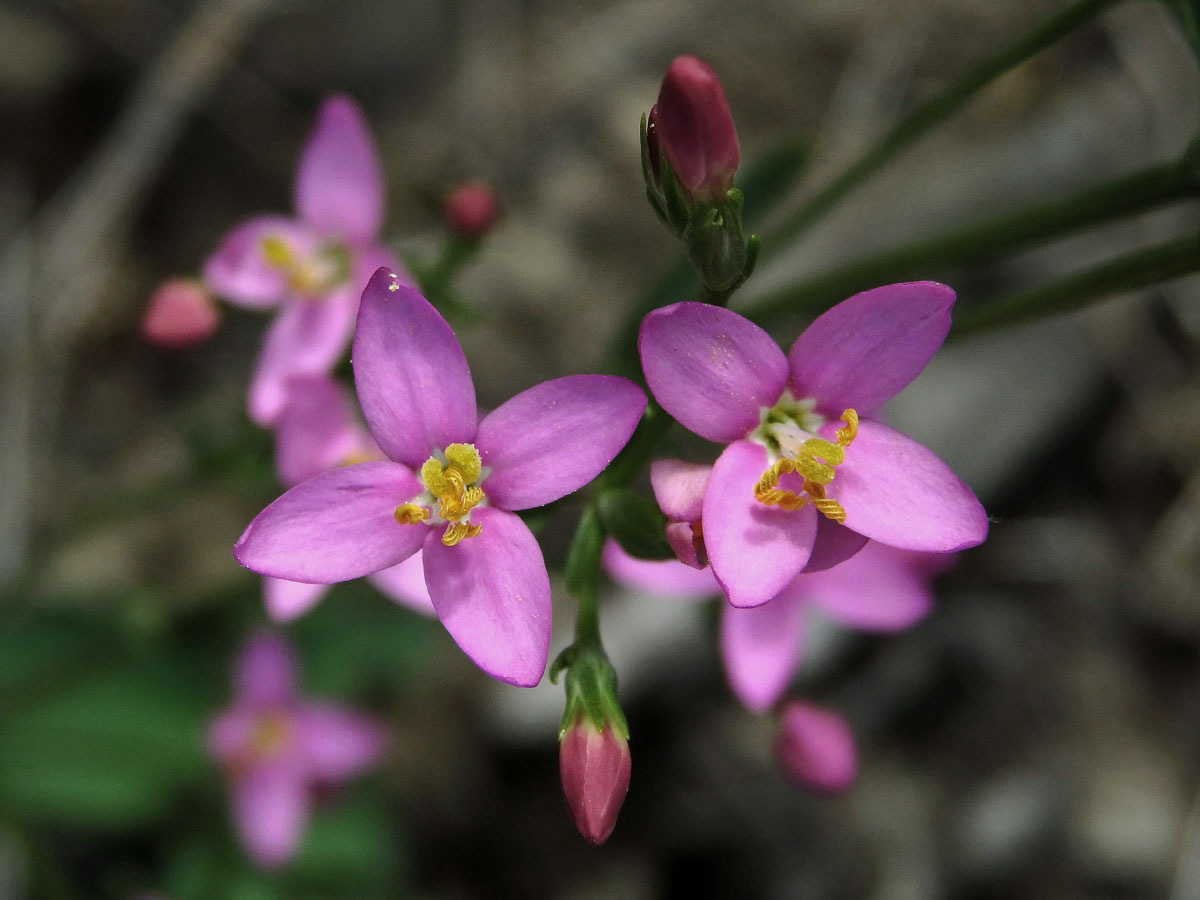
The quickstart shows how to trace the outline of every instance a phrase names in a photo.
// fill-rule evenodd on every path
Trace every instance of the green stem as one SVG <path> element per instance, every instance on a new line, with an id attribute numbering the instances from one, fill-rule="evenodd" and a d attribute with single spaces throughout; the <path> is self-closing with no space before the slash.
<path id="1" fill-rule="evenodd" d="M 1013 324 L 1034 318 L 1073 310 L 1102 297 L 1151 285 L 1200 270 L 1200 238 L 1189 236 L 1138 250 L 1045 286 L 1015 294 L 971 308 L 964 309 L 957 314 L 952 329 L 952 336 L 956 337 L 991 328 Z"/>
<path id="2" fill-rule="evenodd" d="M 764 239 L 764 243 L 779 250 L 805 231 L 917 139 L 953 115 L 982 88 L 1120 0 L 1077 0 L 1073 4 L 1041 23 L 993 56 L 979 64 L 900 122 L 876 144 L 847 168 L 832 182 L 813 196 Z"/>
<path id="3" fill-rule="evenodd" d="M 578 651 L 588 647 L 601 649 L 598 615 L 598 585 L 602 553 L 606 532 L 596 505 L 590 502 L 582 515 L 572 540 L 565 569 L 567 587 L 578 600 L 574 649 Z"/>
<path id="4" fill-rule="evenodd" d="M 1191 152 L 1178 161 L 1161 164 L 1057 200 L 1029 207 L 962 230 L 942 235 L 842 265 L 761 297 L 746 310 L 746 314 L 761 324 L 790 315 L 821 311 L 852 294 L 878 285 L 929 277 L 933 270 L 982 262 L 1050 240 L 1080 229 L 1138 213 L 1166 203 L 1200 194 L 1200 182 Z"/>

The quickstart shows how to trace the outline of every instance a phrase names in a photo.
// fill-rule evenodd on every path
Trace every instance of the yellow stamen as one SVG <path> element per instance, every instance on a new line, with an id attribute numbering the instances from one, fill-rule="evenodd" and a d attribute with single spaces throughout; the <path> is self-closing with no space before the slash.
<path id="1" fill-rule="evenodd" d="M 282 239 L 276 236 L 266 236 L 261 239 L 261 246 L 264 258 L 270 266 L 281 269 L 290 269 L 295 263 L 295 257 L 287 243 Z"/>
<path id="2" fill-rule="evenodd" d="M 477 536 L 482 531 L 482 525 L 464 521 L 448 523 L 446 530 L 441 539 L 442 543 L 446 546 L 453 546 L 466 538 Z"/>
<path id="3" fill-rule="evenodd" d="M 410 502 L 397 507 L 394 512 L 394 516 L 397 522 L 401 524 L 415 524 L 428 520 L 431 514 L 430 510 Z"/>
<path id="4" fill-rule="evenodd" d="M 423 462 L 420 472 L 421 481 L 438 504 L 438 515 L 449 523 L 441 541 L 447 546 L 452 546 L 464 539 L 478 535 L 482 527 L 465 519 L 471 510 L 483 501 L 485 495 L 480 487 L 473 484 L 482 475 L 482 461 L 478 451 L 472 444 L 454 443 L 446 447 L 444 463 L 435 456 Z"/>
<path id="5" fill-rule="evenodd" d="M 767 468 L 754 487 L 754 498 L 763 504 L 787 510 L 801 509 L 810 499 L 818 512 L 839 523 L 845 522 L 846 512 L 837 500 L 825 497 L 825 487 L 835 479 L 835 467 L 845 462 L 845 450 L 857 436 L 859 420 L 856 410 L 846 409 L 841 417 L 845 425 L 835 432 L 836 443 L 818 438 L 809 438 L 804 442 L 795 458 L 782 457 Z M 795 472 L 802 480 L 801 493 L 777 487 L 781 476 Z"/>

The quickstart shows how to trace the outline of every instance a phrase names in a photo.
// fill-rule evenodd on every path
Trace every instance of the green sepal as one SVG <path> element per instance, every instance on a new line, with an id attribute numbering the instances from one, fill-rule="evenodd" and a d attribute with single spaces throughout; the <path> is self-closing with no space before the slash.
<path id="1" fill-rule="evenodd" d="M 666 518 L 653 501 L 626 488 L 612 488 L 601 493 L 597 501 L 600 517 L 606 530 L 618 543 L 625 552 L 639 559 L 672 559 L 674 555 L 665 537 Z"/>
<path id="2" fill-rule="evenodd" d="M 715 299 L 711 302 L 726 302 L 730 293 L 746 279 L 748 251 L 742 220 L 743 195 L 738 189 L 730 189 L 717 205 L 698 206 L 682 237 L 686 252 L 699 277 L 706 295 Z"/>
<path id="3" fill-rule="evenodd" d="M 567 731 L 582 720 L 586 720 L 602 731 L 606 726 L 623 739 L 628 740 L 629 735 L 627 723 L 617 698 L 616 673 L 604 652 L 598 646 L 580 650 L 570 664 L 565 682 L 566 699 L 564 713 L 560 723 L 559 740 L 563 738 Z"/>

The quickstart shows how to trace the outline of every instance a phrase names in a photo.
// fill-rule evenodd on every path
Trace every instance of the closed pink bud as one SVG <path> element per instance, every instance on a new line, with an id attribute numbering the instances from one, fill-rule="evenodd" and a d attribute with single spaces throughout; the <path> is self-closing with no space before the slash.
<path id="1" fill-rule="evenodd" d="M 611 835 L 628 789 L 631 771 L 631 757 L 627 740 L 619 736 L 609 726 L 600 731 L 589 721 L 581 719 L 563 737 L 560 743 L 560 771 L 564 795 L 578 831 L 592 845 L 601 845 Z"/>
<path id="2" fill-rule="evenodd" d="M 858 767 L 854 737 L 847 722 L 837 713 L 811 704 L 798 701 L 789 701 L 780 716 L 780 731 L 776 746 L 777 760 L 786 776 L 798 786 L 823 793 L 839 793 L 849 788 L 856 778 Z"/>
<path id="3" fill-rule="evenodd" d="M 483 182 L 468 182 L 457 187 L 447 196 L 444 210 L 447 227 L 455 234 L 468 239 L 478 239 L 484 236 L 496 222 L 500 214 L 499 200 L 494 190 Z"/>
<path id="4" fill-rule="evenodd" d="M 715 200 L 729 190 L 739 163 L 740 153 L 736 131 L 723 89 L 714 71 L 700 59 L 690 56 L 679 56 L 671 64 L 664 78 L 656 104 L 655 131 L 659 145 L 683 186 L 693 193 Z"/>
<path id="5" fill-rule="evenodd" d="M 209 338 L 217 329 L 220 318 L 220 310 L 210 292 L 197 279 L 169 279 L 156 289 L 144 312 L 140 325 L 141 334 L 149 342 L 161 347 L 176 349 L 192 346 Z"/>

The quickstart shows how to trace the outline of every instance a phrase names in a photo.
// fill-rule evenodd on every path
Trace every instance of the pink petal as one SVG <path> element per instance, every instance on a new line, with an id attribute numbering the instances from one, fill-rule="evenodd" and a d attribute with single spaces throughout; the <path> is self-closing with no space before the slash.
<path id="1" fill-rule="evenodd" d="M 946 286 L 931 282 L 917 282 L 884 286 L 855 295 L 822 314 L 799 336 L 788 355 L 793 388 L 797 396 L 817 398 L 819 410 L 836 418 L 845 408 L 854 408 L 864 416 L 907 386 L 921 372 L 944 341 L 950 325 L 950 311 L 956 295 Z"/>
<path id="2" fill-rule="evenodd" d="M 206 745 L 211 756 L 219 763 L 225 766 L 234 765 L 245 759 L 252 750 L 252 743 L 261 721 L 261 712 L 258 708 L 239 704 L 228 708 L 220 713 L 210 724 L 206 738 Z"/>
<path id="3" fill-rule="evenodd" d="M 269 577 L 263 581 L 264 601 L 268 615 L 274 622 L 283 623 L 299 617 L 314 607 L 328 591 L 329 584 L 295 582 Z"/>
<path id="4" fill-rule="evenodd" d="M 791 511 L 767 506 L 754 499 L 753 488 L 768 465 L 766 451 L 760 445 L 738 440 L 728 446 L 716 462 L 704 500 L 703 520 L 705 544 L 713 570 L 732 604 L 739 607 L 759 606 L 778 594 L 806 564 L 812 551 L 816 533 L 816 514 L 810 505 Z"/>
<path id="5" fill-rule="evenodd" d="M 606 542 L 602 559 L 605 570 L 617 583 L 651 594 L 679 600 L 703 600 L 718 596 L 722 591 L 710 569 L 695 569 L 675 560 L 644 560 L 635 558 L 623 551 L 615 541 L 610 539 Z"/>
<path id="6" fill-rule="evenodd" d="M 309 777 L 326 784 L 335 784 L 344 781 L 374 765 L 382 754 L 386 741 L 385 733 L 380 723 L 369 716 L 328 704 L 305 704 L 296 710 L 293 723 L 298 755 L 303 759 Z"/>
<path id="7" fill-rule="evenodd" d="M 475 438 L 476 410 L 474 390 L 466 360 L 455 335 L 442 317 L 415 289 L 408 287 L 384 268 L 377 271 L 363 293 L 353 345 L 354 374 L 360 404 L 373 437 L 389 457 L 417 468 L 436 450 L 455 442 L 470 442 Z"/>
<path id="8" fill-rule="evenodd" d="M 333 583 L 367 575 L 397 564 L 419 548 L 429 528 L 425 524 L 400 525 L 395 519 L 393 511 L 423 490 L 411 471 L 399 464 L 384 461 L 363 463 L 328 471 L 288 491 L 257 516 L 234 546 L 234 555 L 242 565 L 264 575 L 294 581 Z"/>
<path id="9" fill-rule="evenodd" d="M 856 778 L 858 766 L 854 737 L 846 721 L 835 712 L 807 703 L 793 701 L 786 706 L 780 717 L 780 732 L 776 747 L 777 759 L 785 774 L 798 786 L 824 793 L 837 793 L 848 789 Z"/>
<path id="10" fill-rule="evenodd" d="M 296 680 L 296 665 L 294 655 L 288 642 L 279 634 L 264 631 L 254 634 L 245 644 L 238 658 L 235 677 L 237 703 L 257 708 L 283 706 L 292 702 Z"/>
<path id="11" fill-rule="evenodd" d="M 667 542 L 678 561 L 695 570 L 702 570 L 708 567 L 707 551 L 703 544 L 702 536 L 698 537 L 694 525 L 686 522 L 668 521 L 664 529 Z"/>
<path id="12" fill-rule="evenodd" d="M 974 495 L 936 455 L 909 438 L 877 422 L 862 421 L 855 439 L 825 493 L 840 502 L 846 513 L 845 525 L 869 538 L 901 549 L 934 552 L 954 551 L 979 544 L 985 539 L 988 527 L 986 514 Z"/>
<path id="13" fill-rule="evenodd" d="M 722 605 L 720 631 L 721 656 L 731 689 L 741 702 L 753 712 L 762 712 L 774 704 L 785 691 L 798 663 L 802 636 L 802 618 L 803 604 L 798 588 L 791 586 L 764 605 L 742 610 L 727 604 Z"/>
<path id="14" fill-rule="evenodd" d="M 837 567 L 802 578 L 806 593 L 816 605 L 836 621 L 848 627 L 868 631 L 893 631 L 909 627 L 928 614 L 932 607 L 934 596 L 929 582 L 934 573 L 929 565 L 931 557 L 939 563 L 953 558 L 948 554 L 927 554 L 901 550 L 871 541 L 858 555 Z"/>
<path id="15" fill-rule="evenodd" d="M 206 261 L 203 268 L 203 278 L 211 290 L 231 303 L 248 308 L 270 308 L 290 295 L 286 273 L 281 268 L 268 264 L 263 245 L 264 240 L 271 239 L 279 241 L 297 255 L 308 256 L 317 244 L 317 237 L 301 223 L 281 216 L 272 215 L 253 218 L 241 224 L 223 238 L 215 251 Z"/>
<path id="16" fill-rule="evenodd" d="M 335 96 L 325 100 L 301 157 L 296 176 L 294 202 L 300 217 L 309 225 L 352 242 L 371 241 L 379 232 L 383 220 L 384 198 L 383 174 L 367 124 L 357 105 L 347 97 Z"/>
<path id="17" fill-rule="evenodd" d="M 426 580 L 437 615 L 462 650 L 483 670 L 499 680 L 519 686 L 535 686 L 541 678 L 548 656 L 551 628 L 550 586 L 540 547 L 530 531 L 516 515 L 496 508 L 478 508 L 471 513 L 471 521 L 482 526 L 481 533 L 452 547 L 443 546 L 437 533 L 432 531 L 424 546 Z"/>
<path id="18" fill-rule="evenodd" d="M 520 393 L 480 420 L 475 442 L 484 464 L 492 469 L 481 486 L 492 504 L 502 509 L 523 509 L 547 504 L 591 482 L 628 442 L 647 404 L 644 394 L 629 379 L 602 375 L 575 375 L 544 382 Z"/>
<path id="19" fill-rule="evenodd" d="M 281 414 L 288 400 L 288 382 L 292 377 L 328 374 L 340 359 L 350 341 L 356 310 L 356 298 L 350 290 L 340 290 L 323 299 L 311 300 L 295 300 L 286 304 L 269 329 L 249 389 L 248 408 L 251 418 L 259 425 L 270 428 Z"/>
<path id="20" fill-rule="evenodd" d="M 704 494 L 712 471 L 712 465 L 693 464 L 676 459 L 663 459 L 652 462 L 650 468 L 650 483 L 659 507 L 667 517 L 689 523 L 693 523 L 701 520 Z"/>
<path id="21" fill-rule="evenodd" d="M 292 857 L 298 848 L 309 814 L 309 799 L 303 775 L 292 766 L 275 761 L 253 766 L 233 781 L 232 792 L 234 822 L 245 851 L 259 865 L 266 868 L 276 868 Z"/>
<path id="22" fill-rule="evenodd" d="M 423 553 L 419 551 L 397 565 L 382 570 L 368 577 L 371 583 L 392 600 L 417 612 L 432 616 L 436 614 L 425 583 L 423 557 Z"/>
<path id="23" fill-rule="evenodd" d="M 776 404 L 786 384 L 789 372 L 785 355 L 765 331 L 737 314 L 723 308 L 685 301 L 649 313 L 642 322 L 639 337 L 639 351 L 648 386 L 663 408 L 689 430 L 709 440 L 726 443 L 743 437 L 759 424 L 760 409 Z"/>
<path id="24" fill-rule="evenodd" d="M 823 571 L 838 565 L 855 556 L 869 542 L 866 537 L 822 515 L 818 515 L 816 539 L 812 555 L 802 571 L 806 574 Z"/>
<path id="25" fill-rule="evenodd" d="M 354 419 L 348 399 L 334 379 L 328 375 L 294 377 L 285 386 L 287 399 L 275 425 L 275 459 L 277 475 L 285 486 L 293 486 L 324 471 L 347 463 L 364 445 L 364 436 Z"/>

